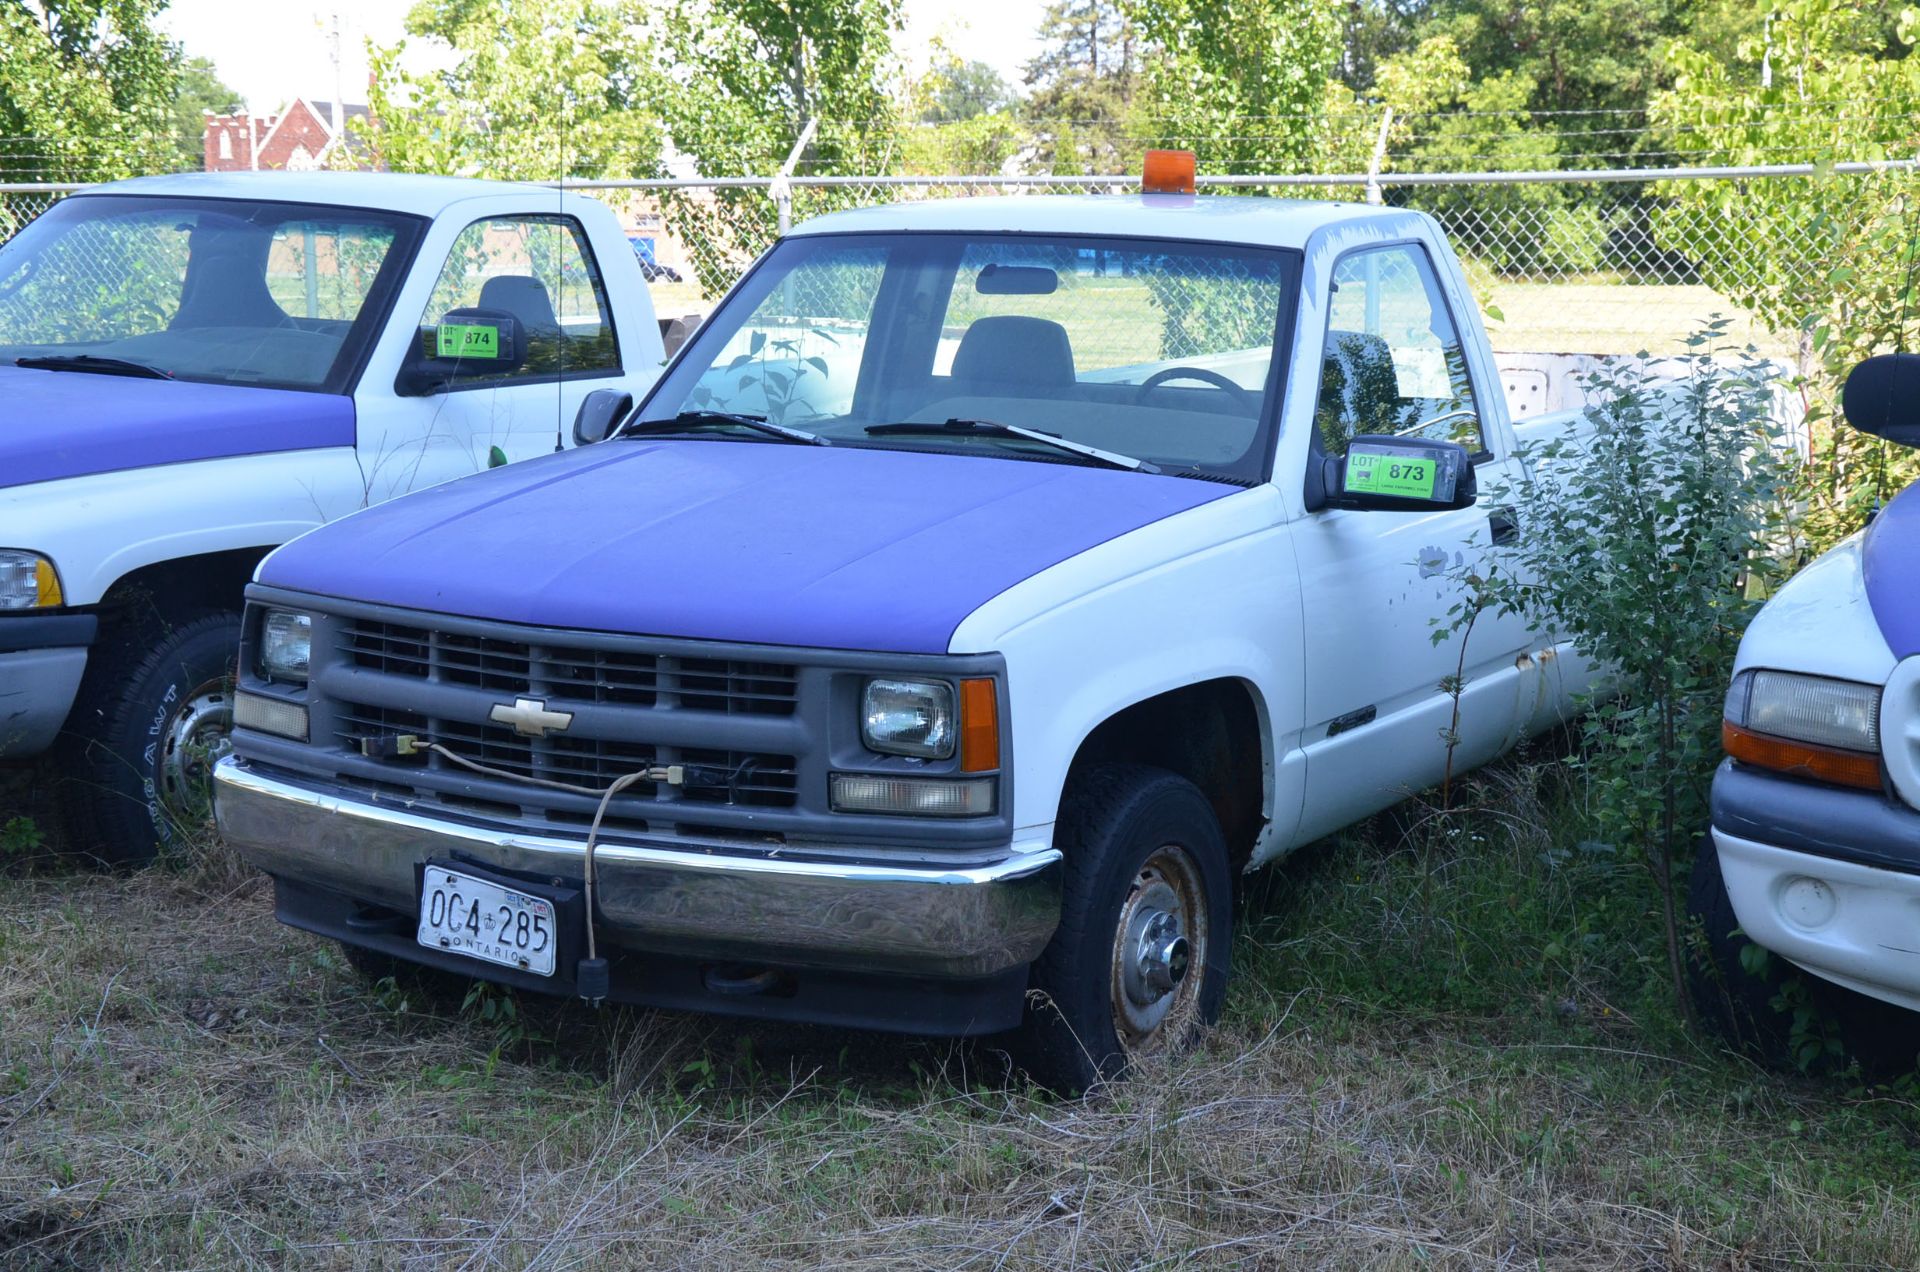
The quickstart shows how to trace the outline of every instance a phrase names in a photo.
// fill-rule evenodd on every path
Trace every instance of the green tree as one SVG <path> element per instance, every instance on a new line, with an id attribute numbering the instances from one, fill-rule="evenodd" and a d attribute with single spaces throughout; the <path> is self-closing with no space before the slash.
<path id="1" fill-rule="evenodd" d="M 1653 223 L 1661 244 L 1697 260 L 1703 281 L 1752 311 L 1777 332 L 1800 332 L 1815 461 L 1806 469 L 1808 547 L 1817 549 L 1859 528 L 1873 508 L 1920 475 L 1920 457 L 1835 424 L 1838 389 L 1850 367 L 1872 352 L 1914 347 L 1916 260 L 1920 231 L 1914 174 L 1892 172 L 1735 182 L 1668 182 Z M 1729 61 L 1685 41 L 1668 49 L 1675 87 L 1657 97 L 1651 113 L 1662 147 L 1715 164 L 1775 163 L 1790 157 L 1819 165 L 1912 156 L 1920 146 L 1920 58 L 1879 56 L 1878 39 L 1844 0 L 1789 0 L 1774 4 Z M 1920 11 L 1908 8 L 1895 38 L 1908 42 L 1920 34 Z"/>
<path id="2" fill-rule="evenodd" d="M 939 124 L 967 121 L 983 115 L 1004 111 L 1014 103 L 1013 89 L 994 67 L 977 60 L 963 60 L 947 54 L 936 58 L 916 88 L 916 118 L 924 123 Z"/>
<path id="3" fill-rule="evenodd" d="M 179 166 L 185 169 L 200 169 L 204 161 L 205 114 L 232 114 L 243 108 L 243 101 L 237 92 L 221 80 L 213 63 L 205 57 L 189 57 L 180 64 L 171 112 L 171 129 Z"/>
<path id="4" fill-rule="evenodd" d="M 1055 0 L 1044 8 L 1036 28 L 1042 51 L 1025 65 L 1023 79 L 1029 91 L 1022 113 L 1030 122 L 1035 163 L 1055 174 L 1070 175 L 1092 170 L 1115 171 L 1135 165 L 1136 102 L 1141 82 L 1141 41 L 1126 5 L 1109 0 Z"/>
<path id="5" fill-rule="evenodd" d="M 413 75 L 399 65 L 407 42 L 371 49 L 370 117 L 350 122 L 377 164 L 391 170 L 461 174 L 508 179 L 648 176 L 657 171 L 664 141 L 659 116 L 649 109 L 659 84 L 643 29 L 648 9 L 637 0 L 557 0 L 539 7 L 499 0 L 420 0 L 406 17 L 409 37 L 438 45 L 455 55 L 449 70 Z"/>
<path id="6" fill-rule="evenodd" d="M 1418 171 L 1548 170 L 1558 165 L 1558 134 L 1525 112 L 1535 84 L 1526 74 L 1510 71 L 1478 77 L 1449 37 L 1433 35 L 1413 49 L 1380 62 L 1373 87 L 1380 104 L 1393 110 L 1392 148 L 1408 156 L 1398 162 Z M 1412 187 L 1396 196 L 1440 218 L 1464 254 L 1504 274 L 1592 270 L 1601 263 L 1608 229 L 1602 210 L 1570 201 L 1564 186 L 1549 184 Z"/>
<path id="7" fill-rule="evenodd" d="M 0 161 L 0 179 L 74 181 L 105 179 L 168 167 L 170 104 L 174 98 L 178 51 L 152 25 L 165 0 L 0 0 L 0 137 L 13 139 L 12 154 Z"/>
<path id="8" fill-rule="evenodd" d="M 673 6 L 664 15 L 665 53 L 673 71 L 663 101 L 674 146 L 706 177 L 763 176 L 776 172 L 812 120 L 817 126 L 798 169 L 807 174 L 885 173 L 899 164 L 898 101 L 886 90 L 894 69 L 893 38 L 901 28 L 900 0 L 711 0 L 702 6 Z M 709 246 L 693 260 L 701 282 L 709 292 L 721 291 L 777 232 L 776 211 L 763 190 L 717 191 L 672 196 L 669 200 L 689 239 Z M 859 191 L 809 190 L 795 196 L 796 218 L 858 200 Z"/>
<path id="9" fill-rule="evenodd" d="M 1151 51 L 1144 61 L 1147 104 L 1162 134 L 1182 139 L 1198 151 L 1204 168 L 1229 174 L 1311 170 L 1319 158 L 1328 83 L 1339 56 L 1340 16 L 1337 0 L 1128 0 L 1126 9 Z"/>
<path id="10" fill-rule="evenodd" d="M 1506 73 L 1526 76 L 1534 86 L 1527 105 L 1537 111 L 1633 110 L 1641 107 L 1667 74 L 1659 55 L 1662 44 L 1689 31 L 1697 0 L 1448 0 L 1430 5 L 1415 28 L 1418 38 L 1450 38 L 1478 77 Z M 1594 121 L 1568 122 L 1567 130 L 1592 131 Z"/>

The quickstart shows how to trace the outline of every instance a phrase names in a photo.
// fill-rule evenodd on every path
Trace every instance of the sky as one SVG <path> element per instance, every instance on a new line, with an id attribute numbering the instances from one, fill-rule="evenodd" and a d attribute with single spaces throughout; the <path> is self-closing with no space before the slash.
<path id="1" fill-rule="evenodd" d="M 293 96 L 332 101 L 338 84 L 347 102 L 364 102 L 367 77 L 366 40 L 388 45 L 401 37 L 408 0 L 283 0 L 238 6 L 233 0 L 173 0 L 160 24 L 190 55 L 211 58 L 220 76 L 256 111 L 273 111 Z M 1041 8 L 1034 0 L 905 0 L 907 31 L 900 48 L 910 65 L 924 64 L 928 41 L 939 36 L 960 58 L 986 61 L 1017 87 L 1023 63 L 1038 51 L 1033 29 Z M 340 31 L 340 68 L 336 77 L 330 33 L 337 21 Z M 429 69 L 431 62 L 423 57 L 413 69 Z"/>

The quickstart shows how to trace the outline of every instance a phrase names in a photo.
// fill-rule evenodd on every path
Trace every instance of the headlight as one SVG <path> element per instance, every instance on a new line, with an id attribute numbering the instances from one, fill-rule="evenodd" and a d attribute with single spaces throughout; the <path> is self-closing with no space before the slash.
<path id="1" fill-rule="evenodd" d="M 1727 697 L 1722 741 L 1728 754 L 1737 760 L 1788 774 L 1869 789 L 1881 788 L 1878 723 L 1881 687 L 1837 679 L 1771 670 L 1753 670 L 1736 675 Z"/>
<path id="2" fill-rule="evenodd" d="M 0 610 L 18 610 L 61 606 L 64 602 L 58 576 L 51 562 L 37 554 L 20 550 L 0 549 Z"/>
<path id="3" fill-rule="evenodd" d="M 862 702 L 862 739 L 868 748 L 877 752 L 943 760 L 953 755 L 956 735 L 953 690 L 947 682 L 891 679 L 873 679 L 865 685 Z"/>
<path id="4" fill-rule="evenodd" d="M 280 609 L 268 609 L 263 616 L 256 670 L 266 679 L 303 682 L 308 679 L 311 653 L 311 618 L 308 614 Z"/>

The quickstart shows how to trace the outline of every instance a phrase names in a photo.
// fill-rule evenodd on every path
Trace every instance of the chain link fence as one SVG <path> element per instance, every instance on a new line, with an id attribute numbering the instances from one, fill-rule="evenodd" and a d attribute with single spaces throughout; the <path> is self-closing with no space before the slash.
<path id="1" fill-rule="evenodd" d="M 1728 335 L 1783 359 L 1801 355 L 1800 331 L 1770 329 L 1732 299 L 1764 286 L 1762 259 L 1823 277 L 1840 266 L 1829 216 L 1787 225 L 1738 199 L 1714 207 L 1678 193 L 1693 182 L 1752 189 L 1755 183 L 1828 180 L 1841 207 L 1887 170 L 1910 170 L 1913 160 L 1886 164 L 1780 165 L 1758 167 L 1568 170 L 1496 173 L 1412 172 L 1200 177 L 1201 192 L 1236 196 L 1368 200 L 1429 211 L 1443 223 L 1462 257 L 1499 352 L 1597 355 L 1684 352 L 1686 338 L 1715 314 L 1733 319 Z M 562 182 L 608 203 L 627 229 L 663 318 L 703 314 L 784 227 L 842 208 L 941 198 L 1125 193 L 1138 188 L 1135 175 L 1118 176 L 798 176 Z M 81 185 L 49 183 L 0 184 L 0 241 Z"/>

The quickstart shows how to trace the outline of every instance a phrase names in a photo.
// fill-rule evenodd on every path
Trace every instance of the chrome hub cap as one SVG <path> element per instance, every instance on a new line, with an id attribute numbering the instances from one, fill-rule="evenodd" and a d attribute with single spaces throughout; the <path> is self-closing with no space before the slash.
<path id="1" fill-rule="evenodd" d="M 1130 1052 L 1153 1052 L 1168 1039 L 1177 1039 L 1191 1021 L 1205 971 L 1207 918 L 1205 896 L 1195 864 L 1185 850 L 1171 844 L 1156 851 L 1139 870 L 1123 903 L 1116 928 L 1112 964 L 1112 1006 L 1117 1035 Z"/>
<path id="2" fill-rule="evenodd" d="M 208 806 L 209 785 L 213 766 L 231 748 L 232 706 L 229 684 L 224 678 L 202 684 L 187 695 L 167 719 L 163 728 L 157 766 L 158 793 L 161 809 L 169 816 L 180 821 L 194 821 L 203 817 Z"/>

